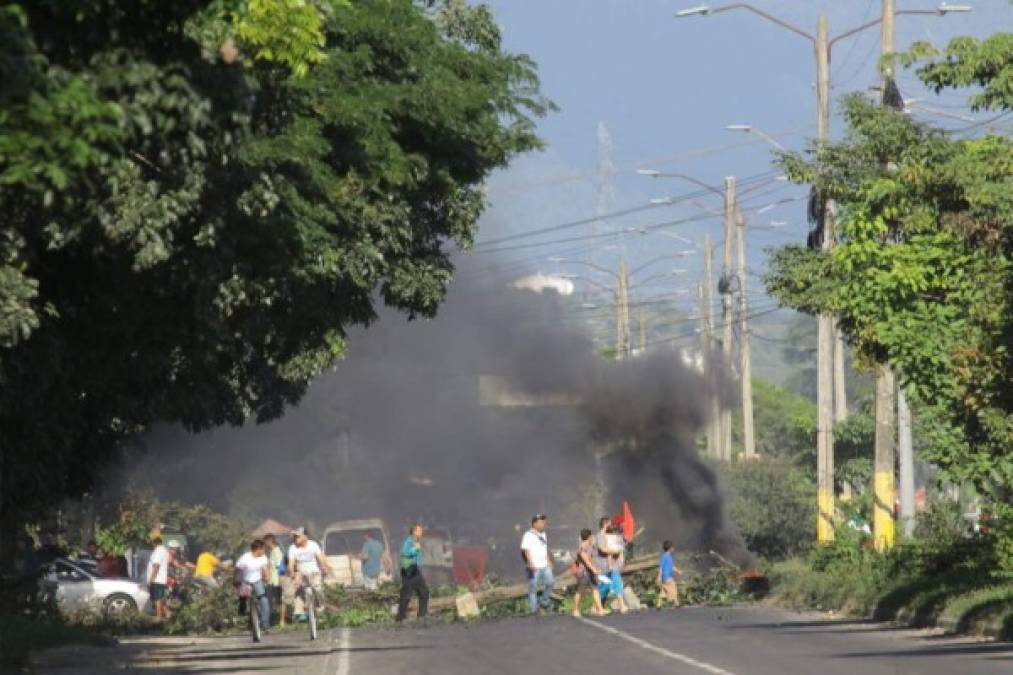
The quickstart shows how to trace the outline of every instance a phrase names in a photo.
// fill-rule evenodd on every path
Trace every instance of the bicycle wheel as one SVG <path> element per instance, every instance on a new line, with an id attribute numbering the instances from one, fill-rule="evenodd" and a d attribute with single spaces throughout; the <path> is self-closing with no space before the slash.
<path id="1" fill-rule="evenodd" d="M 261 642 L 261 628 L 257 603 L 257 599 L 255 595 L 251 594 L 248 599 L 250 607 L 249 613 L 250 617 L 252 638 L 254 642 Z"/>
<path id="2" fill-rule="evenodd" d="M 311 640 L 317 640 L 317 626 L 316 605 L 315 592 L 310 586 L 306 590 L 306 597 L 308 620 Z"/>

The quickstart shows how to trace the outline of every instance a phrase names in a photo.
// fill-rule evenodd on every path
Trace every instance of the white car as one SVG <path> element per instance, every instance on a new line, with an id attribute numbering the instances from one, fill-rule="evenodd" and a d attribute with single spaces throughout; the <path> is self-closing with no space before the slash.
<path id="1" fill-rule="evenodd" d="M 146 585 L 124 578 L 105 578 L 98 575 L 93 567 L 65 559 L 58 559 L 44 566 L 44 574 L 40 582 L 45 596 L 54 598 L 61 612 L 68 613 L 84 610 L 98 611 L 108 616 L 126 616 L 148 611 L 149 595 Z"/>

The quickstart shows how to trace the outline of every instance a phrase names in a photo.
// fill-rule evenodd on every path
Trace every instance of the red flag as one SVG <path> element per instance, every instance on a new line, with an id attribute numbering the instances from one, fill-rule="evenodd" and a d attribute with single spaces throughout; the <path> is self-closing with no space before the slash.
<path id="1" fill-rule="evenodd" d="M 613 516 L 612 521 L 615 526 L 621 529 L 624 539 L 628 542 L 632 540 L 636 532 L 636 522 L 633 514 L 627 501 L 624 501 L 622 513 Z"/>

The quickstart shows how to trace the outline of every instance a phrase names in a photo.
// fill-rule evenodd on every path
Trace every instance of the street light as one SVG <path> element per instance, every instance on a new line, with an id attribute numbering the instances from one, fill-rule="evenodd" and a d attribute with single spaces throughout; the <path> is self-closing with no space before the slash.
<path id="1" fill-rule="evenodd" d="M 711 10 L 709 6 L 705 5 L 695 7 L 686 9 L 676 12 L 676 16 L 681 18 L 696 15 L 704 15 L 709 14 Z"/>
<path id="2" fill-rule="evenodd" d="M 775 139 L 768 134 L 747 124 L 732 124 L 725 127 L 727 130 L 734 131 L 740 131 L 757 136 L 781 151 L 787 152 L 787 149 Z"/>
<path id="3" fill-rule="evenodd" d="M 719 188 L 708 184 L 696 178 L 685 174 L 673 172 L 663 172 L 652 169 L 641 169 L 635 170 L 638 175 L 654 178 L 676 178 L 685 180 L 707 190 L 723 196 L 723 191 Z"/>

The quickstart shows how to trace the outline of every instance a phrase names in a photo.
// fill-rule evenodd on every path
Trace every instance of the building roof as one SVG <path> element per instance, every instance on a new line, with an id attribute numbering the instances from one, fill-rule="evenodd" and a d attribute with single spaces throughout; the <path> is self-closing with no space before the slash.
<path id="1" fill-rule="evenodd" d="M 268 534 L 281 535 L 287 535 L 291 532 L 293 528 L 272 518 L 267 518 L 256 528 L 250 532 L 250 537 L 259 538 Z"/>

